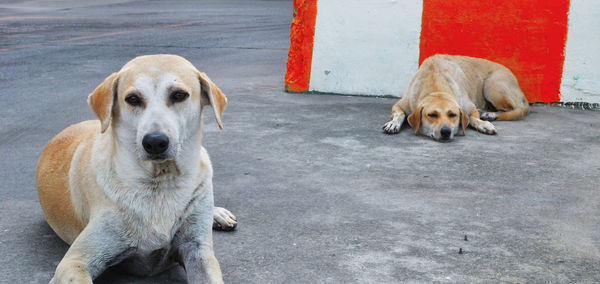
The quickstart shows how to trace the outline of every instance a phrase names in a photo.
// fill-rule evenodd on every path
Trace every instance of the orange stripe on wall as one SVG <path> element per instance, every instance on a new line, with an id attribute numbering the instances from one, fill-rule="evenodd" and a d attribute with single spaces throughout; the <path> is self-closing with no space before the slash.
<path id="1" fill-rule="evenodd" d="M 481 0 L 475 1 L 453 0 L 425 0 L 423 4 L 422 26 L 419 64 L 428 57 L 437 53 L 464 55 L 484 58 L 501 63 L 512 70 L 518 79 L 521 87 L 530 102 L 558 102 L 564 57 L 564 49 L 567 31 L 569 0 Z"/>
<path id="2" fill-rule="evenodd" d="M 309 86 L 311 62 L 312 60 L 313 40 L 317 9 L 316 4 L 317 0 L 294 0 L 293 4 L 294 8 L 290 34 L 290 47 L 288 52 L 287 69 L 285 77 L 285 85 L 286 91 L 299 92 L 307 91 Z"/>

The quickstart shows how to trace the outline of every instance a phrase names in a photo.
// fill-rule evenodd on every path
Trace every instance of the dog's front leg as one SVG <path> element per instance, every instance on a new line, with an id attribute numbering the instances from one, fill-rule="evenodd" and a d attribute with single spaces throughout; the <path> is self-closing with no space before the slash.
<path id="1" fill-rule="evenodd" d="M 212 229 L 214 204 L 211 189 L 206 196 L 195 201 L 194 204 L 189 205 L 193 211 L 186 219 L 177 233 L 173 242 L 179 255 L 180 262 L 185 269 L 189 283 L 223 283 L 222 275 L 219 264 L 213 252 Z"/>
<path id="2" fill-rule="evenodd" d="M 469 125 L 475 129 L 479 132 L 486 134 L 493 135 L 497 133 L 496 129 L 492 123 L 488 121 L 482 120 L 481 120 L 479 111 L 477 109 L 474 104 L 470 107 L 469 120 Z"/>
<path id="3" fill-rule="evenodd" d="M 192 241 L 182 244 L 179 248 L 179 252 L 182 263 L 186 271 L 188 283 L 223 283 L 222 275 L 219 264 L 214 254 L 212 246 L 212 240 L 203 239 L 205 240 Z"/>
<path id="4" fill-rule="evenodd" d="M 93 215 L 88 224 L 75 240 L 72 244 L 63 258 L 56 268 L 55 274 L 50 283 L 92 283 L 92 280 L 96 277 L 108 266 L 115 263 L 119 257 L 124 257 L 131 247 L 123 235 L 124 229 L 123 223 L 119 216 L 111 212 L 102 212 Z"/>
<path id="5" fill-rule="evenodd" d="M 390 134 L 395 134 L 399 132 L 405 119 L 406 115 L 402 107 L 406 104 L 403 99 L 401 99 L 392 107 L 392 111 L 391 120 L 383 125 L 382 128 L 385 133 Z"/>

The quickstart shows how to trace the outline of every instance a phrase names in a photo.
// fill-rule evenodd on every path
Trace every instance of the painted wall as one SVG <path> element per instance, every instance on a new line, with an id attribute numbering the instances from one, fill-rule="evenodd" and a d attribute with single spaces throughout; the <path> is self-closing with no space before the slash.
<path id="1" fill-rule="evenodd" d="M 425 0 L 424 5 L 420 52 L 420 63 L 428 57 L 437 53 L 464 55 L 488 59 L 502 64 L 509 68 L 517 77 L 521 88 L 530 102 L 558 102 L 563 63 L 563 49 L 566 42 L 569 0 L 479 0 L 475 1 L 453 0 Z"/>
<path id="2" fill-rule="evenodd" d="M 589 102 L 600 103 L 600 2 L 597 0 L 572 0 L 570 5 L 568 32 L 565 53 L 564 69 L 561 86 L 561 101 L 570 102 Z"/>
<path id="3" fill-rule="evenodd" d="M 369 94 L 401 96 L 407 88 L 411 77 L 418 69 L 419 37 L 421 24 L 422 0 L 344 0 L 318 0 L 317 5 L 317 15 L 316 20 L 309 91 L 362 95 Z"/>
<path id="4" fill-rule="evenodd" d="M 288 53 L 287 68 L 285 79 L 285 88 L 287 91 L 300 92 L 308 90 L 311 66 L 311 61 L 313 50 L 313 41 L 316 16 L 317 12 L 316 7 L 316 0 L 294 0 L 293 4 L 294 8 L 293 13 L 293 18 L 290 31 L 290 45 Z"/>
<path id="5" fill-rule="evenodd" d="M 581 102 L 600 103 L 600 7 L 597 0 L 481 0 L 475 1 L 453 0 L 295 0 L 294 20 L 286 77 L 286 90 L 294 92 L 314 92 L 382 96 L 402 96 L 406 89 L 420 62 L 431 55 L 438 53 L 457 54 L 484 58 L 504 64 L 515 73 L 524 92 L 530 102 Z M 294 23 L 303 23 L 300 30 Z M 301 13 L 304 9 L 315 13 Z M 298 34 L 308 35 L 302 39 Z"/>

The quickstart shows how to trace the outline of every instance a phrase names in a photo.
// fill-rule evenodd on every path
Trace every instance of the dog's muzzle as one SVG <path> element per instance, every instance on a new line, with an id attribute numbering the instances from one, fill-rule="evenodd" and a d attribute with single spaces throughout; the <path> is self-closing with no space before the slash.
<path id="1" fill-rule="evenodd" d="M 451 129 L 447 127 L 442 127 L 440 131 L 441 138 L 442 140 L 446 140 L 450 139 L 452 132 L 452 130 Z"/>
<path id="2" fill-rule="evenodd" d="M 154 159 L 161 159 L 163 155 L 169 147 L 169 139 L 166 134 L 159 132 L 147 134 L 143 137 L 142 144 L 145 151 Z"/>

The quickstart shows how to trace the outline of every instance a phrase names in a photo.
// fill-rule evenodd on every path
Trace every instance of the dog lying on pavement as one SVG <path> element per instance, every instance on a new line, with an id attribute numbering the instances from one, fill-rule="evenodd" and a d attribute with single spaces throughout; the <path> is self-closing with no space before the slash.
<path id="1" fill-rule="evenodd" d="M 467 125 L 482 133 L 489 134 L 496 134 L 496 130 L 490 121 L 499 120 L 521 120 L 529 111 L 529 104 L 519 86 L 516 78 L 509 69 L 500 64 L 483 59 L 463 56 L 442 55 L 438 54 L 428 58 L 423 62 L 412 80 L 406 93 L 392 108 L 391 121 L 384 124 L 382 128 L 385 133 L 392 134 L 398 133 L 406 117 L 409 124 L 414 130 L 415 134 L 421 134 L 439 141 L 451 141 L 460 129 L 464 136 Z M 495 111 L 480 113 L 478 109 L 485 109 L 489 107 Z"/>
<path id="2" fill-rule="evenodd" d="M 138 57 L 130 61 L 119 71 L 110 75 L 88 96 L 88 104 L 100 121 L 85 121 L 66 128 L 47 144 L 38 163 L 36 173 L 39 199 L 48 223 L 61 239 L 71 245 L 57 268 L 51 283 L 89 283 L 108 267 L 119 263 L 132 273 L 144 275 L 156 274 L 178 263 L 184 265 L 189 283 L 209 282 L 222 283 L 221 270 L 213 252 L 211 227 L 229 230 L 237 226 L 236 218 L 224 208 L 213 207 L 212 169 L 208 154 L 201 144 L 201 114 L 203 106 L 209 105 L 213 108 L 218 125 L 222 128 L 221 115 L 227 103 L 226 97 L 205 73 L 200 72 L 184 58 L 173 55 L 151 55 Z"/>

